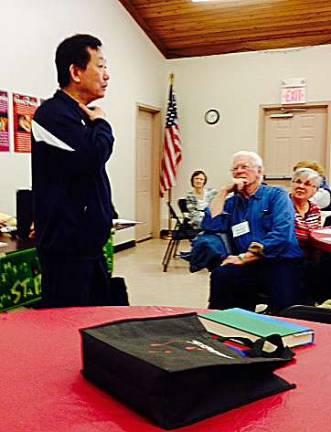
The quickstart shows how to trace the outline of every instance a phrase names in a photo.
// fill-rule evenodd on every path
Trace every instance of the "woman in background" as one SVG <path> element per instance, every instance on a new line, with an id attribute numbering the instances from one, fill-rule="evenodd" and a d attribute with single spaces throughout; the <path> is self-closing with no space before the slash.
<path id="1" fill-rule="evenodd" d="M 210 203 L 218 192 L 214 189 L 205 188 L 207 181 L 207 177 L 203 170 L 198 170 L 194 171 L 191 177 L 191 184 L 193 188 L 186 196 L 186 204 L 188 213 L 189 221 L 193 227 L 193 228 L 198 229 L 201 227 L 201 223 L 204 216 L 204 210 L 208 207 Z"/>
<path id="2" fill-rule="evenodd" d="M 324 169 L 318 162 L 309 160 L 304 160 L 297 162 L 293 169 L 295 171 L 300 168 L 309 168 L 313 170 L 318 173 L 321 178 L 321 183 L 319 187 L 314 195 L 310 200 L 312 202 L 317 205 L 320 209 L 327 210 L 331 210 L 331 192 L 330 187 L 327 182 Z"/>
<path id="3" fill-rule="evenodd" d="M 312 230 L 321 228 L 321 212 L 319 207 L 310 200 L 318 190 L 322 179 L 320 175 L 315 171 L 309 168 L 299 168 L 294 172 L 291 184 L 291 191 L 290 195 L 295 209 L 295 229 L 298 240 L 306 258 L 311 259 L 315 252 L 310 243 L 310 234 Z"/>
<path id="4" fill-rule="evenodd" d="M 317 249 L 314 248 L 310 241 L 310 235 L 312 230 L 321 228 L 321 211 L 319 207 L 310 200 L 318 190 L 322 179 L 320 175 L 315 171 L 309 168 L 299 168 L 294 172 L 291 184 L 291 190 L 290 194 L 295 210 L 295 229 L 297 238 L 304 254 L 304 258 L 302 278 L 303 291 L 302 298 L 303 303 L 313 304 L 317 301 L 323 301 L 327 297 L 323 280 L 326 260 Z"/>

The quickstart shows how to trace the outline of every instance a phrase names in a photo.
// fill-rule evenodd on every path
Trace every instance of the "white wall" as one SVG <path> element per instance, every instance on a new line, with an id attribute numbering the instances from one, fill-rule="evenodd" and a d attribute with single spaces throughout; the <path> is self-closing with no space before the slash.
<path id="1" fill-rule="evenodd" d="M 0 89 L 20 92 L 45 98 L 54 93 L 56 86 L 54 55 L 57 44 L 67 36 L 80 32 L 91 33 L 101 38 L 108 59 L 111 75 L 111 85 L 106 98 L 101 102 L 112 123 L 116 137 L 116 148 L 108 167 L 113 187 L 115 203 L 122 217 L 135 218 L 135 112 L 137 103 L 164 108 L 167 95 L 168 73 L 175 72 L 175 84 L 181 128 L 184 142 L 183 160 L 173 198 L 184 195 L 189 188 L 189 177 L 193 170 L 201 168 L 207 171 L 210 186 L 218 187 L 227 178 L 230 159 L 233 152 L 244 148 L 255 150 L 257 145 L 259 104 L 279 104 L 281 79 L 293 77 L 307 77 L 308 101 L 331 100 L 331 90 L 329 75 L 331 67 L 331 45 L 289 50 L 235 54 L 166 61 L 117 0 L 59 0 L 55 1 L 33 0 L 27 2 L 23 0 L 13 0 L 9 2 L 1 2 L 2 45 L 0 75 Z M 0 154 L 0 210 L 15 214 L 15 190 L 30 186 L 30 156 L 22 154 Z M 208 126 L 203 119 L 205 111 L 210 108 L 219 108 L 223 119 L 215 126 Z M 118 233 L 118 242 L 134 239 L 133 229 Z M 163 205 L 162 226 L 167 226 L 165 205 Z"/>
<path id="2" fill-rule="evenodd" d="M 178 197 L 184 195 L 189 188 L 189 178 L 194 169 L 204 169 L 208 173 L 210 186 L 219 187 L 229 175 L 229 166 L 232 154 L 236 151 L 244 149 L 257 150 L 259 105 L 280 103 L 280 86 L 282 78 L 305 77 L 307 81 L 307 101 L 331 101 L 330 73 L 331 69 L 331 45 L 288 50 L 232 54 L 226 55 L 174 60 L 168 61 L 168 70 L 174 72 L 176 76 L 175 84 L 182 135 L 184 143 L 183 162 L 180 168 L 176 189 L 173 195 Z M 220 109 L 222 119 L 216 126 L 209 126 L 204 121 L 204 112 L 210 108 Z"/>
<path id="3" fill-rule="evenodd" d="M 0 89 L 46 98 L 53 94 L 57 86 L 54 59 L 56 47 L 63 39 L 76 33 L 91 33 L 102 40 L 111 75 L 111 84 L 106 97 L 100 104 L 104 107 L 112 124 L 116 140 L 116 147 L 108 167 L 113 188 L 114 202 L 122 218 L 135 218 L 135 119 L 137 103 L 163 108 L 166 92 L 166 61 L 117 0 L 59 0 L 55 1 L 35 0 L 12 0 L 7 2 L 1 2 L 1 26 L 2 40 L 0 78 Z M 0 153 L 0 210 L 15 215 L 15 191 L 19 188 L 25 188 L 31 186 L 30 155 Z M 125 230 L 118 236 L 120 240 L 133 239 L 133 230 Z"/>

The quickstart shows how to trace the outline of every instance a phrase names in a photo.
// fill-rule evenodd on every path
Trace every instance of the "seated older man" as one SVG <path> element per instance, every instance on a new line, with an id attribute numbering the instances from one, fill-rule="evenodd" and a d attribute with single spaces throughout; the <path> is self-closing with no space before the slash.
<path id="1" fill-rule="evenodd" d="M 204 229 L 213 231 L 228 232 L 232 237 L 235 251 L 235 255 L 230 255 L 211 273 L 211 285 L 209 303 L 209 307 L 215 309 L 223 309 L 233 307 L 239 307 L 254 310 L 256 302 L 256 293 L 261 290 L 267 294 L 271 311 L 276 312 L 290 305 L 300 302 L 300 278 L 298 267 L 302 259 L 302 253 L 295 234 L 295 216 L 293 206 L 287 192 L 283 189 L 262 184 L 262 178 L 263 166 L 261 158 L 254 152 L 241 151 L 233 155 L 232 170 L 233 180 L 227 185 L 223 186 L 207 210 L 203 225 Z"/>

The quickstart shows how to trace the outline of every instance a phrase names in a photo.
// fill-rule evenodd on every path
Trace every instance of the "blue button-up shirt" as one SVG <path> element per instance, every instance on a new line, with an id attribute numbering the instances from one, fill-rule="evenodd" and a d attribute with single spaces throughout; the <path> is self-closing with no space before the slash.
<path id="1" fill-rule="evenodd" d="M 202 228 L 207 231 L 214 231 L 231 233 L 231 228 L 235 225 L 247 221 L 249 225 L 249 232 L 232 239 L 237 253 L 242 253 L 247 251 L 252 242 L 257 242 L 263 246 L 262 255 L 267 258 L 299 258 L 303 256 L 297 240 L 295 232 L 295 214 L 293 205 L 286 191 L 280 188 L 261 185 L 255 193 L 248 199 L 244 198 L 240 193 L 236 193 L 225 201 L 223 212 L 215 217 L 211 217 L 210 209 L 206 209 L 206 214 L 202 224 Z"/>

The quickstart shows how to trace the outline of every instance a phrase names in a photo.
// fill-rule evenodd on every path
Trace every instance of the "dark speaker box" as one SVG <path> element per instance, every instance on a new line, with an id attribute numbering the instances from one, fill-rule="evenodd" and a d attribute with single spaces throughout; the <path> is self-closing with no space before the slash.
<path id="1" fill-rule="evenodd" d="M 32 195 L 32 191 L 28 189 L 17 190 L 16 197 L 16 204 L 17 226 L 17 234 L 20 239 L 24 240 L 28 239 L 32 222 L 33 222 L 33 214 Z"/>

